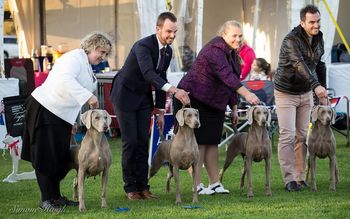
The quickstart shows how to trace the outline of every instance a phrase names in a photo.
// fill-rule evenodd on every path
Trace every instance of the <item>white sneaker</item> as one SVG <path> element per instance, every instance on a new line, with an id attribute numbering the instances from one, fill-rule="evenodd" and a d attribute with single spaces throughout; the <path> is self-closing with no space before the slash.
<path id="1" fill-rule="evenodd" d="M 205 187 L 204 187 L 203 183 L 200 183 L 197 187 L 197 191 L 198 195 L 211 195 L 215 193 L 216 192 L 212 190 Z"/>
<path id="2" fill-rule="evenodd" d="M 209 185 L 209 189 L 213 191 L 218 194 L 228 194 L 230 193 L 229 190 L 225 189 L 221 183 L 220 182 L 216 182 L 216 183 Z"/>

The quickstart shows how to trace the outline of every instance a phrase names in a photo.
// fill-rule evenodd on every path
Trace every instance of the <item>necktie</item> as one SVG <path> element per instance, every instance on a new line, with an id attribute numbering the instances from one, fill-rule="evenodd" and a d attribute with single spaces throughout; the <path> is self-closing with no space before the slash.
<path id="1" fill-rule="evenodd" d="M 165 69 L 165 48 L 164 46 L 161 50 L 160 48 L 160 58 L 158 68 L 159 71 L 164 71 Z"/>

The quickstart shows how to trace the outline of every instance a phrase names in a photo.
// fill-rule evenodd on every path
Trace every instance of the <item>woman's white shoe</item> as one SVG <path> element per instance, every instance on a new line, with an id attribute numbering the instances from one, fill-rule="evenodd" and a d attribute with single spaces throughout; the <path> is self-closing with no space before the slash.
<path id="1" fill-rule="evenodd" d="M 208 188 L 204 187 L 203 183 L 200 183 L 197 187 L 197 191 L 198 195 L 211 195 L 215 193 L 215 191 Z"/>
<path id="2" fill-rule="evenodd" d="M 225 189 L 221 183 L 220 182 L 216 182 L 216 183 L 209 185 L 209 189 L 218 194 L 228 194 L 230 193 L 229 190 Z"/>

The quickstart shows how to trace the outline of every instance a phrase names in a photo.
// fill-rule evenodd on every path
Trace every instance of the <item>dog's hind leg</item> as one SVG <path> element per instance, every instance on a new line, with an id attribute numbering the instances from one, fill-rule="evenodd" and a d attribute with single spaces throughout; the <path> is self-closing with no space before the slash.
<path id="1" fill-rule="evenodd" d="M 330 181 L 329 190 L 331 191 L 335 191 L 336 189 L 335 185 L 336 183 L 336 156 L 334 155 L 329 157 L 330 161 L 329 160 L 330 177 Z"/>
<path id="2" fill-rule="evenodd" d="M 79 168 L 78 175 L 78 182 L 79 198 L 79 211 L 82 212 L 86 210 L 84 199 L 84 186 L 85 174 L 85 170 L 83 168 Z"/>
<path id="3" fill-rule="evenodd" d="M 73 200 L 78 200 L 78 181 L 77 177 L 79 177 L 77 176 L 75 177 L 74 177 L 72 185 L 73 189 Z"/>
<path id="4" fill-rule="evenodd" d="M 170 181 L 173 176 L 173 166 L 169 164 L 169 171 L 167 175 L 166 188 L 166 192 L 169 193 L 170 191 Z"/>
<path id="5" fill-rule="evenodd" d="M 246 172 L 246 162 L 244 159 L 244 166 L 242 172 L 240 181 L 240 185 L 241 195 L 242 195 L 244 188 L 244 184 Z"/>
<path id="6" fill-rule="evenodd" d="M 310 156 L 308 156 L 307 160 L 306 175 L 305 179 L 306 183 L 309 183 L 309 179 L 310 167 Z"/>
<path id="7" fill-rule="evenodd" d="M 155 175 L 159 170 L 163 164 L 164 160 L 162 155 L 161 157 L 158 150 L 160 149 L 158 149 L 155 154 L 153 158 L 150 171 L 149 175 L 149 179 Z"/>
<path id="8" fill-rule="evenodd" d="M 101 202 L 101 208 L 105 208 L 107 207 L 106 196 L 107 181 L 108 179 L 108 168 L 106 168 L 103 170 L 102 179 L 102 185 Z"/>
<path id="9" fill-rule="evenodd" d="M 229 166 L 230 166 L 234 159 L 240 152 L 240 148 L 235 145 L 231 143 L 228 148 L 227 150 L 226 157 L 223 168 L 220 170 L 219 177 L 221 182 L 222 182 L 224 173 Z"/>
<path id="10" fill-rule="evenodd" d="M 266 182 L 266 186 L 265 184 L 266 190 L 266 195 L 268 196 L 272 196 L 270 185 L 270 158 L 265 158 L 265 168 Z"/>

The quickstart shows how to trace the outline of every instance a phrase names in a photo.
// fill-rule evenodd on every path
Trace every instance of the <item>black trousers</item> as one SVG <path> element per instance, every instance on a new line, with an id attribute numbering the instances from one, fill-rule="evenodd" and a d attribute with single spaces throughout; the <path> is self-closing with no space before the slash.
<path id="1" fill-rule="evenodd" d="M 149 136 L 150 122 L 152 110 L 151 104 L 148 99 L 145 98 L 140 108 L 134 111 L 129 111 L 127 112 L 116 109 L 116 113 L 120 127 L 122 143 L 122 169 L 124 184 L 124 189 L 127 193 L 131 192 L 142 191 L 149 188 L 148 181 L 148 171 L 149 167 L 148 164 Z"/>

